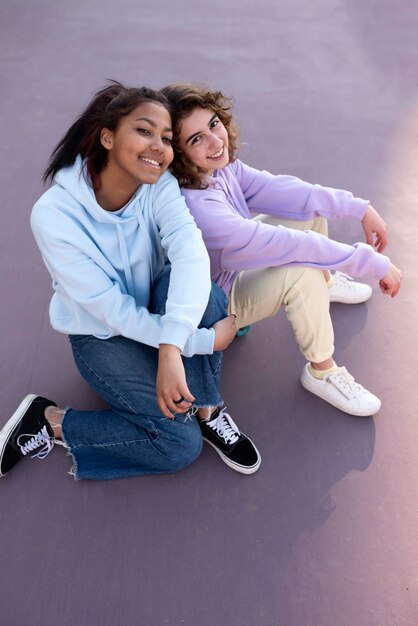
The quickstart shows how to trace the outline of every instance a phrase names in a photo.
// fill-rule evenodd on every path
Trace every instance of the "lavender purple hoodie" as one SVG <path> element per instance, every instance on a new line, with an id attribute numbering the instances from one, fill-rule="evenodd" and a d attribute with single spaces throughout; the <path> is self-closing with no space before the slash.
<path id="1" fill-rule="evenodd" d="M 350 192 L 310 184 L 292 176 L 277 176 L 250 167 L 238 160 L 224 168 L 213 173 L 207 189 L 181 189 L 187 204 L 202 234 L 210 256 L 212 278 L 228 293 L 238 272 L 243 270 L 275 266 L 308 266 L 320 269 L 341 269 L 357 277 L 368 276 L 379 280 L 385 276 L 389 269 L 390 261 L 387 257 L 374 251 L 372 247 L 364 243 L 349 245 L 331 240 L 324 236 L 311 231 L 301 231 L 280 226 L 274 226 L 251 220 L 254 214 L 263 213 L 281 218 L 305 221 L 318 217 L 329 219 L 340 217 L 353 217 L 361 221 L 369 201 L 354 197 Z"/>

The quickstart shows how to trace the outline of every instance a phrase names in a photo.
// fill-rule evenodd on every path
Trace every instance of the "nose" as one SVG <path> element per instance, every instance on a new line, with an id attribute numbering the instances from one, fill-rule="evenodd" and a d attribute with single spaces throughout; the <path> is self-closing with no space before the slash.
<path id="1" fill-rule="evenodd" d="M 154 138 L 151 147 L 152 150 L 160 153 L 163 152 L 164 148 L 164 144 L 162 138 Z"/>
<path id="2" fill-rule="evenodd" d="M 216 135 L 212 134 L 211 136 L 211 140 L 209 146 L 210 153 L 215 153 L 220 150 L 223 144 L 222 140 L 218 137 Z"/>

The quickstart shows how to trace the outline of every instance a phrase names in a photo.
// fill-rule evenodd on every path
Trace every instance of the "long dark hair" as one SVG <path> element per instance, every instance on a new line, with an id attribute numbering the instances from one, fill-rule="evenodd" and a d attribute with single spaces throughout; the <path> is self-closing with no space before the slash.
<path id="1" fill-rule="evenodd" d="M 173 146 L 174 150 L 174 160 L 169 168 L 178 180 L 180 185 L 189 188 L 205 188 L 204 178 L 205 174 L 185 156 L 179 148 L 177 138 L 180 122 L 191 114 L 195 108 L 199 108 L 212 110 L 219 118 L 226 129 L 228 137 L 229 162 L 235 161 L 238 147 L 239 130 L 232 117 L 232 99 L 226 96 L 220 91 L 212 91 L 205 86 L 182 83 L 174 83 L 164 87 L 161 91 L 167 98 L 169 102 L 173 122 L 174 138 Z"/>
<path id="2" fill-rule="evenodd" d="M 111 80 L 110 85 L 97 92 L 85 110 L 81 113 L 55 148 L 52 154 L 48 165 L 43 174 L 43 181 L 46 182 L 54 177 L 59 170 L 72 165 L 79 154 L 86 160 L 88 172 L 93 180 L 97 177 L 107 164 L 108 152 L 101 144 L 100 136 L 102 128 L 107 128 L 112 131 L 116 129 L 121 118 L 129 114 L 139 105 L 144 102 L 156 102 L 169 110 L 167 98 L 160 92 L 146 87 L 136 88 L 127 88 L 117 81 Z"/>

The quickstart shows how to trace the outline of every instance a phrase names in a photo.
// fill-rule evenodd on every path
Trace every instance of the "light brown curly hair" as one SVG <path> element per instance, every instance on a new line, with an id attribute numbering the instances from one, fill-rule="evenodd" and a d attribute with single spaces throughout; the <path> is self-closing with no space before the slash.
<path id="1" fill-rule="evenodd" d="M 209 109 L 217 115 L 227 131 L 229 156 L 230 163 L 235 160 L 238 147 L 239 130 L 232 117 L 232 99 L 226 96 L 220 91 L 211 91 L 206 86 L 183 83 L 174 83 L 164 87 L 161 91 L 168 100 L 173 123 L 174 139 L 173 143 L 174 153 L 174 159 L 170 167 L 171 172 L 178 180 L 180 185 L 189 188 L 207 188 L 204 178 L 206 173 L 188 159 L 180 149 L 177 141 L 180 122 L 191 114 L 195 108 Z"/>

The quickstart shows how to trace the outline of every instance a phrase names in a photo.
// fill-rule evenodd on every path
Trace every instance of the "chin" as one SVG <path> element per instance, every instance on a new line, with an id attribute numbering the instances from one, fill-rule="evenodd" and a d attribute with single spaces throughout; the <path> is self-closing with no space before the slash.
<path id="1" fill-rule="evenodd" d="M 166 170 L 164 169 L 160 171 L 156 171 L 155 173 L 151 172 L 148 172 L 141 177 L 141 182 L 147 184 L 153 184 L 157 182 L 158 180 Z"/>

